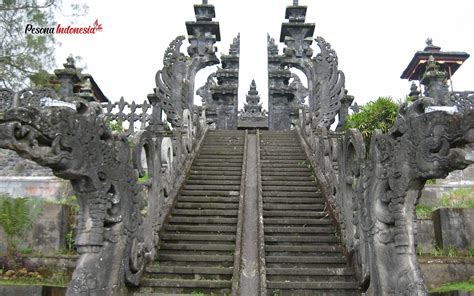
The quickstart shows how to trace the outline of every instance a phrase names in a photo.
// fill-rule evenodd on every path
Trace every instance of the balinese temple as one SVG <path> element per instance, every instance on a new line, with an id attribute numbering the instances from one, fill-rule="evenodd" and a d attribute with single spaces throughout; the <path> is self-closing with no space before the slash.
<path id="1" fill-rule="evenodd" d="M 423 75 L 426 71 L 431 57 L 439 68 L 439 70 L 445 72 L 449 80 L 464 62 L 471 56 L 465 52 L 459 52 L 455 51 L 451 52 L 441 51 L 441 47 L 433 45 L 432 39 L 426 39 L 426 46 L 423 51 L 417 51 L 401 76 L 402 79 L 406 79 L 410 81 L 423 81 Z"/>
<path id="2" fill-rule="evenodd" d="M 266 116 L 266 112 L 262 109 L 262 105 L 260 102 L 260 97 L 258 93 L 256 83 L 253 79 L 246 97 L 247 103 L 244 104 L 244 108 L 241 112 L 239 118 L 238 129 L 268 129 L 268 117 Z"/>

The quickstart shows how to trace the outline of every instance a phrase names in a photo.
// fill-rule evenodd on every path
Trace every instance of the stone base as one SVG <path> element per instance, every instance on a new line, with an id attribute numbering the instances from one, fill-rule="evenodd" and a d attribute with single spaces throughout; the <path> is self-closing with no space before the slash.
<path id="1" fill-rule="evenodd" d="M 6 285 L 0 285 L 0 295 L 4 295 L 27 296 L 62 296 L 66 294 L 66 288 L 55 287 L 39 286 L 22 286 L 18 285 L 14 286 Z"/>
<path id="2" fill-rule="evenodd" d="M 459 252 L 464 252 L 473 247 L 474 235 L 474 209 L 448 208 L 441 208 L 433 211 L 433 218 L 435 241 L 437 246 L 446 249 L 453 247 Z"/>
<path id="3" fill-rule="evenodd" d="M 470 277 L 474 274 L 474 258 L 444 258 L 422 257 L 418 257 L 418 261 L 420 265 L 422 273 L 428 288 L 438 287 L 445 283 L 456 282 L 469 281 Z"/>

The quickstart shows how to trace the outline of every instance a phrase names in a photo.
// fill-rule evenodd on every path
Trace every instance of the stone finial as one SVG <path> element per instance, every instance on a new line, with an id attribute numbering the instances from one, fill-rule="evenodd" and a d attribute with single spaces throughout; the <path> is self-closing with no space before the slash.
<path id="1" fill-rule="evenodd" d="M 411 97 L 413 101 L 414 101 L 418 100 L 421 92 L 419 91 L 417 86 L 415 82 L 412 82 L 410 89 L 409 97 Z"/>
<path id="2" fill-rule="evenodd" d="M 294 7 L 299 6 L 299 1 L 297 0 L 293 0 L 293 6 L 296 6 Z"/>
<path id="3" fill-rule="evenodd" d="M 64 68 L 67 69 L 75 69 L 75 60 L 73 56 L 69 56 L 66 60 L 66 63 L 63 64 Z"/>
<path id="4" fill-rule="evenodd" d="M 432 38 L 427 38 L 425 42 L 427 47 L 433 47 L 434 45 L 433 46 L 433 42 Z"/>
<path id="5" fill-rule="evenodd" d="M 208 0 L 203 0 L 202 3 L 203 5 L 207 5 L 208 4 Z"/>

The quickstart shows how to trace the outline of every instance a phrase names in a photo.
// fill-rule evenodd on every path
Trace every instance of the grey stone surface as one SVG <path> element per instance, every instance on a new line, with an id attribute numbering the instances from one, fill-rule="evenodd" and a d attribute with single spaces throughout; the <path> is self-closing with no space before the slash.
<path id="1" fill-rule="evenodd" d="M 20 286 L 0 285 L 0 295 L 23 296 L 62 296 L 66 294 L 66 289 L 64 288 L 53 287 L 37 286 Z"/>
<path id="2" fill-rule="evenodd" d="M 72 193 L 72 186 L 68 181 L 54 177 L 4 177 L 0 176 L 0 194 L 4 193 L 12 197 L 22 197 L 41 198 L 46 200 L 55 201 L 68 196 Z"/>
<path id="3" fill-rule="evenodd" d="M 0 177 L 3 176 L 53 176 L 51 169 L 43 167 L 33 162 L 33 161 L 22 158 L 12 151 L 3 149 L 0 149 Z"/>
<path id="4" fill-rule="evenodd" d="M 442 258 L 420 257 L 418 259 L 420 264 L 421 270 L 426 283 L 429 288 L 439 286 L 445 283 L 454 282 L 469 281 L 471 276 L 474 275 L 474 258 Z"/>
<path id="5" fill-rule="evenodd" d="M 31 248 L 34 253 L 49 254 L 56 253 L 66 246 L 66 237 L 69 227 L 69 207 L 65 205 L 53 204 L 44 204 L 42 211 L 30 229 L 26 231 L 18 246 L 18 249 L 27 248 Z M 5 252 L 7 248 L 5 234 L 2 228 L 0 226 L 0 252 Z"/>
<path id="6" fill-rule="evenodd" d="M 460 252 L 465 252 L 474 246 L 474 209 L 446 208 L 441 208 L 434 211 L 433 216 L 434 230 L 436 245 L 447 250 L 450 247 L 454 247 Z"/>
<path id="7" fill-rule="evenodd" d="M 417 246 L 417 251 L 420 251 L 424 253 L 434 251 L 435 247 L 434 232 L 434 227 L 432 219 L 417 219 L 417 230 L 415 239 L 415 243 Z"/>
<path id="8" fill-rule="evenodd" d="M 243 217 L 242 246 L 240 285 L 240 295 L 259 295 L 260 287 L 260 274 L 258 250 L 258 221 L 257 198 L 258 194 L 257 177 L 257 136 L 252 134 L 248 135 L 247 150 L 247 158 L 245 183 L 245 193 Z"/>
<path id="9" fill-rule="evenodd" d="M 444 179 L 442 184 L 438 179 L 436 184 L 430 185 L 426 185 L 421 192 L 421 195 L 418 203 L 423 205 L 436 206 L 440 206 L 442 198 L 447 195 L 454 190 L 464 188 L 473 188 L 474 184 L 465 184 L 472 181 L 465 179 L 460 182 L 448 183 L 444 183 Z"/>

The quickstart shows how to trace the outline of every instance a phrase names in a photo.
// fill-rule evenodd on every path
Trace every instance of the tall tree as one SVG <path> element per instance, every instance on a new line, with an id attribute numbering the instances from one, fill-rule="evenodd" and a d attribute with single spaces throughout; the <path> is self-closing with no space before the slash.
<path id="1" fill-rule="evenodd" d="M 55 63 L 54 53 L 56 42 L 53 34 L 33 34 L 25 33 L 26 26 L 30 24 L 34 27 L 42 28 L 54 27 L 56 23 L 56 15 L 62 12 L 61 6 L 62 4 L 61 0 L 0 0 L 0 87 L 6 87 L 15 90 L 31 85 L 31 76 L 38 78 L 38 73 L 46 73 L 45 71 L 51 70 Z M 86 8 L 75 4 L 72 8 L 74 16 L 84 12 Z"/>

